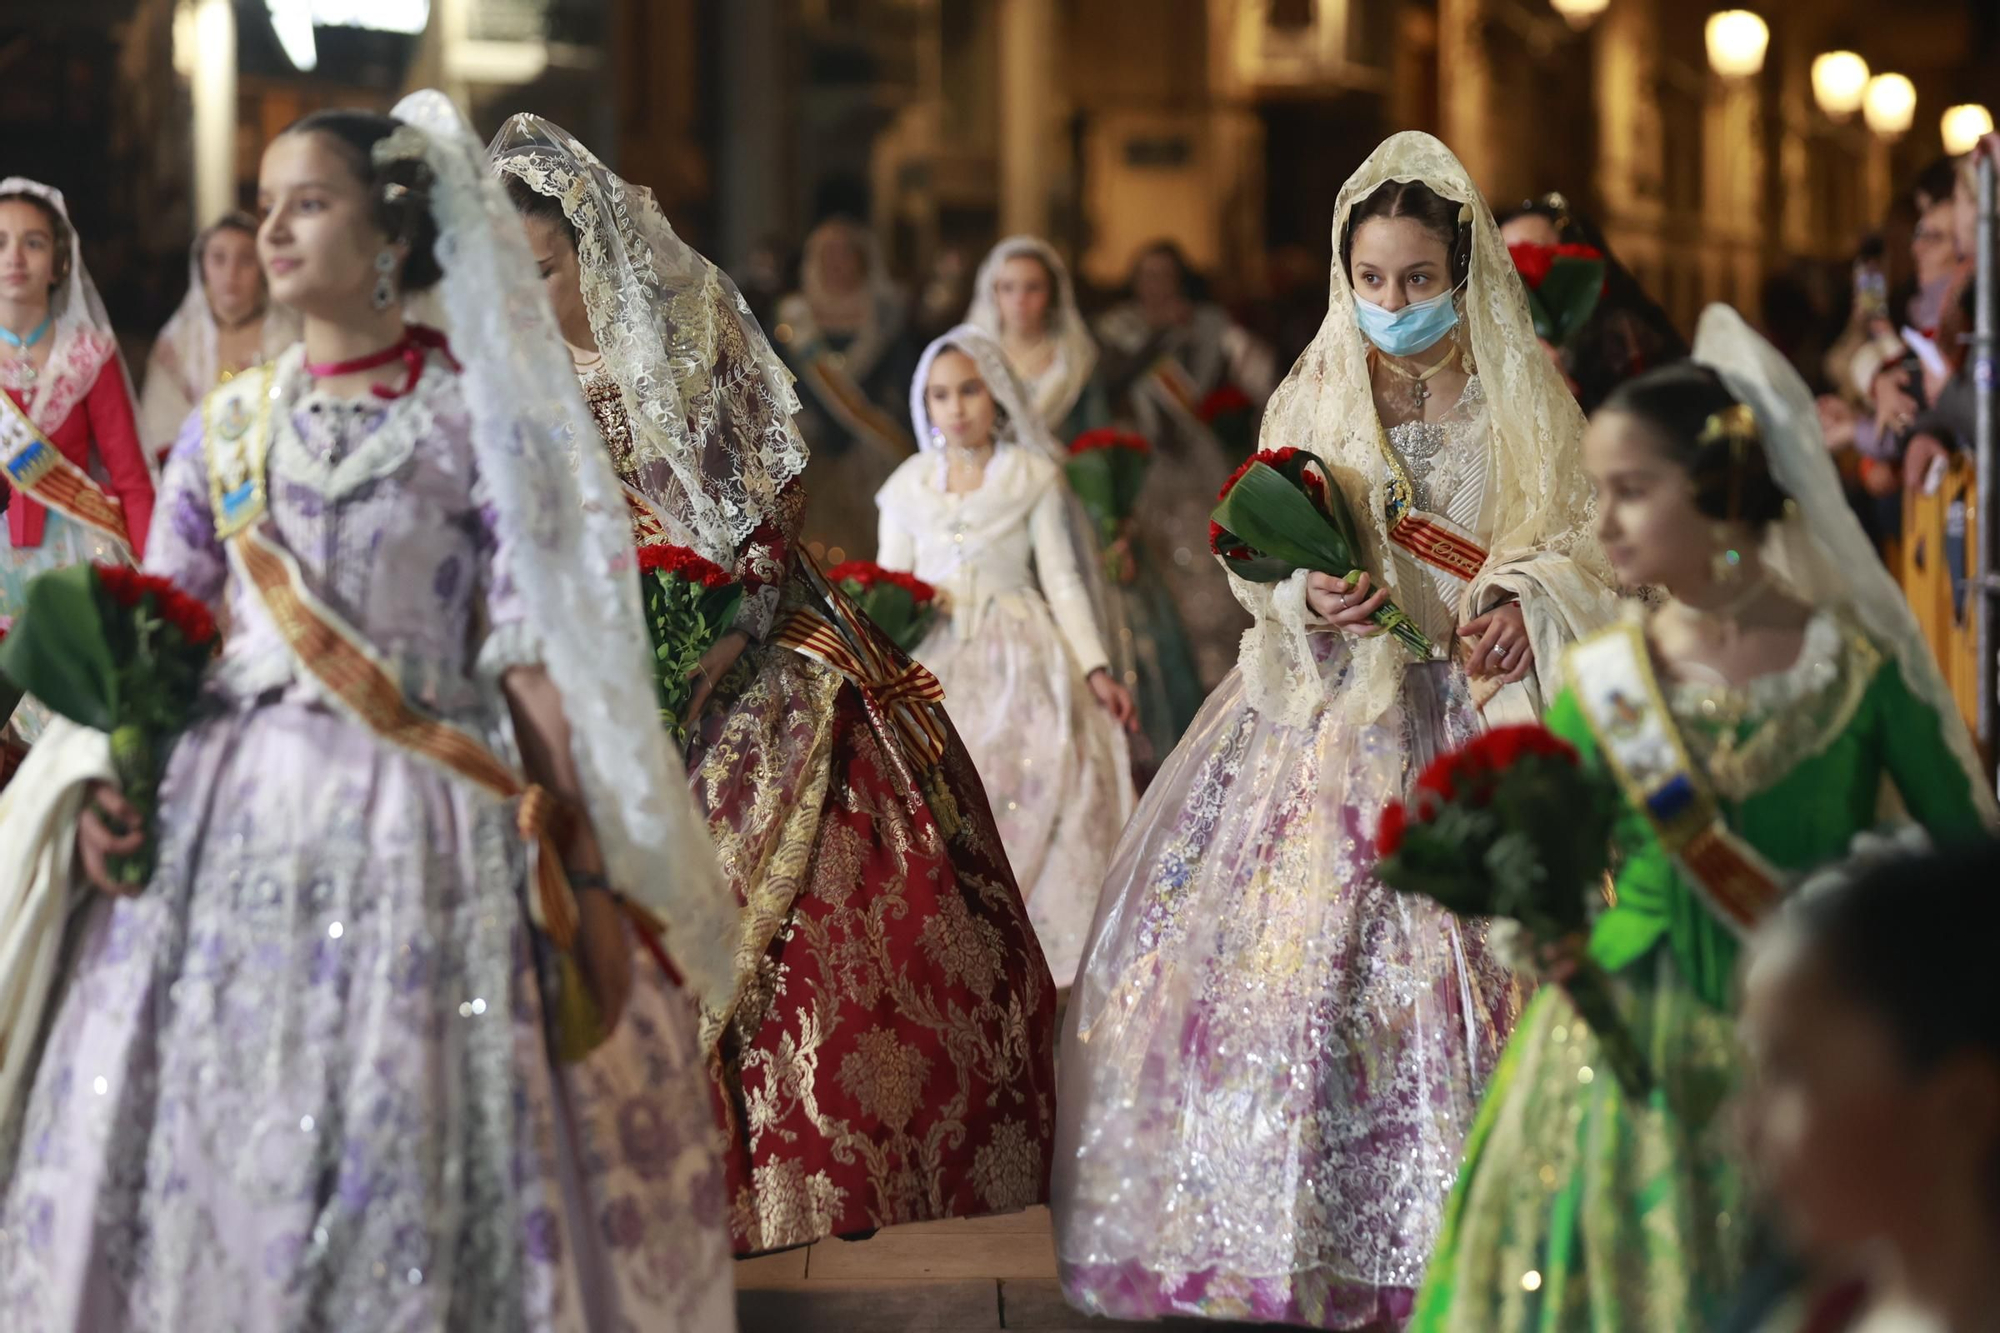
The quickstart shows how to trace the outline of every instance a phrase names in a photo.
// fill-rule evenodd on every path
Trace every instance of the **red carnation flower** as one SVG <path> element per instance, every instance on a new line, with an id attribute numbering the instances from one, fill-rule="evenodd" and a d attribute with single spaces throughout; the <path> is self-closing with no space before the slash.
<path id="1" fill-rule="evenodd" d="M 1141 435 L 1136 432 L 1107 427 L 1084 431 L 1069 446 L 1069 454 L 1076 455 L 1102 449 L 1121 448 L 1144 454 L 1151 453 L 1150 443 Z"/>
<path id="2" fill-rule="evenodd" d="M 862 560 L 850 560 L 841 563 L 826 571 L 826 578 L 831 582 L 837 584 L 852 582 L 866 588 L 873 586 L 881 572 L 880 567 L 873 562 Z"/>
<path id="3" fill-rule="evenodd" d="M 1603 261 L 1604 255 L 1596 248 L 1582 243 L 1562 243 L 1553 248 L 1553 257 L 1558 258 L 1566 258 L 1590 261 Z"/>
<path id="4" fill-rule="evenodd" d="M 641 571 L 669 574 L 710 589 L 725 587 L 733 581 L 729 573 L 689 548 L 671 544 L 657 543 L 640 548 L 638 555 Z"/>
<path id="5" fill-rule="evenodd" d="M 1515 266 L 1530 289 L 1538 289 L 1551 270 L 1558 252 L 1556 248 L 1525 242 L 1510 245 L 1509 252 Z"/>
<path id="6" fill-rule="evenodd" d="M 1407 824 L 1407 810 L 1400 801 L 1391 801 L 1385 807 L 1382 813 L 1376 839 L 1377 856 L 1386 857 L 1396 854 L 1402 843 Z"/>
<path id="7" fill-rule="evenodd" d="M 212 616 L 204 603 L 171 588 L 158 599 L 158 609 L 163 618 L 179 631 L 184 641 L 193 646 L 201 646 L 212 642 L 216 632 Z"/>
<path id="8" fill-rule="evenodd" d="M 1206 424 L 1212 424 L 1218 417 L 1232 413 L 1250 410 L 1253 405 L 1245 393 L 1234 384 L 1223 384 L 1206 396 L 1197 408 L 1197 417 Z"/>

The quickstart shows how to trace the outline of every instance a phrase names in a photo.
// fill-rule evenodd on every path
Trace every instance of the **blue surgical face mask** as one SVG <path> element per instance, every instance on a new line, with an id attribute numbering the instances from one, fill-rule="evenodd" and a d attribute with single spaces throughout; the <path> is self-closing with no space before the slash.
<path id="1" fill-rule="evenodd" d="M 1455 303 L 1456 289 L 1430 299 L 1407 305 L 1393 312 L 1355 295 L 1357 323 L 1369 341 L 1386 354 L 1401 357 L 1415 355 L 1431 347 L 1454 329 L 1459 318 Z"/>

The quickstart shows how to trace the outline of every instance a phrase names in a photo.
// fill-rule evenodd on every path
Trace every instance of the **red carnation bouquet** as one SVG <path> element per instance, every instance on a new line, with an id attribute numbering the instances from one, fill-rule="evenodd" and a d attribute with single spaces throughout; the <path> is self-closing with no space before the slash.
<path id="1" fill-rule="evenodd" d="M 1243 390 L 1232 383 L 1224 383 L 1206 396 L 1196 408 L 1196 414 L 1231 454 L 1239 457 L 1250 453 L 1256 443 L 1258 414 L 1255 406 Z"/>
<path id="2" fill-rule="evenodd" d="M 1583 767 L 1573 746 L 1538 724 L 1493 728 L 1456 751 L 1441 755 L 1421 774 L 1408 804 L 1391 802 L 1383 812 L 1377 838 L 1377 878 L 1396 889 L 1428 897 L 1458 916 L 1499 918 L 1494 928 L 1497 944 L 1518 930 L 1539 949 L 1580 944 L 1590 925 L 1589 898 L 1608 867 L 1618 796 L 1608 782 Z M 1580 1014 L 1596 1034 L 1608 1063 L 1629 1097 L 1644 1101 L 1654 1084 L 1647 1063 L 1616 1007 L 1611 978 L 1581 952 L 1563 983 Z"/>
<path id="3" fill-rule="evenodd" d="M 1555 348 L 1565 347 L 1594 313 L 1607 284 L 1607 266 L 1604 254 L 1592 247 L 1573 243 L 1551 247 L 1519 242 L 1510 247 L 1510 255 L 1524 282 L 1537 336 Z"/>
<path id="4" fill-rule="evenodd" d="M 1254 453 L 1224 484 L 1210 522 L 1210 547 L 1236 575 L 1252 582 L 1276 584 L 1302 568 L 1336 576 L 1353 585 L 1361 576 L 1359 531 L 1343 495 L 1328 483 L 1325 464 L 1316 455 L 1298 448 Z M 1421 661 L 1437 656 L 1429 637 L 1393 601 L 1385 600 L 1370 619 Z"/>
<path id="5" fill-rule="evenodd" d="M 906 572 L 887 569 L 870 561 L 854 560 L 838 564 L 825 575 L 904 652 L 911 652 L 929 632 L 942 608 L 936 587 Z"/>
<path id="6" fill-rule="evenodd" d="M 23 610 L 0 645 L 0 670 L 16 697 L 23 691 L 74 723 L 107 733 L 120 788 L 144 823 L 148 839 L 138 852 L 112 860 L 108 872 L 121 884 L 140 887 L 150 879 L 157 855 L 153 827 L 159 782 L 174 740 L 189 722 L 204 669 L 216 651 L 219 635 L 205 605 L 179 591 L 170 581 L 115 564 L 77 564 L 39 575 L 28 585 Z"/>
<path id="7" fill-rule="evenodd" d="M 1145 437 L 1133 431 L 1107 427 L 1085 431 L 1070 444 L 1066 470 L 1070 488 L 1091 518 L 1103 551 L 1108 573 L 1121 582 L 1130 581 L 1130 554 L 1118 545 L 1134 513 L 1151 459 L 1151 447 Z"/>
<path id="8" fill-rule="evenodd" d="M 745 590 L 728 572 L 687 547 L 656 542 L 637 549 L 646 617 L 654 646 L 656 689 L 662 722 L 672 730 L 679 744 L 686 744 L 688 719 L 685 715 L 694 693 L 693 676 L 703 655 L 733 623 Z"/>

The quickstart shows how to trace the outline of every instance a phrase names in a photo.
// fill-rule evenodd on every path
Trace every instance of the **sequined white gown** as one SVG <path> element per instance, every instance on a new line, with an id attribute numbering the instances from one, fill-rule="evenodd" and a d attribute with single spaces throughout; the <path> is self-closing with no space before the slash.
<path id="1" fill-rule="evenodd" d="M 944 491 L 938 455 L 920 454 L 903 463 L 878 495 L 880 564 L 909 571 L 944 590 L 951 612 L 912 654 L 943 684 L 949 713 L 984 783 L 1007 853 L 1056 984 L 1066 988 L 1076 973 L 1114 841 L 1135 804 L 1126 738 L 1097 702 L 1085 677 L 1108 663 L 1065 525 L 1061 475 L 1055 463 L 1019 445 L 1003 444 L 992 457 L 980 488 L 959 495 Z"/>
<path id="2" fill-rule="evenodd" d="M 1322 704 L 1304 726 L 1285 726 L 1249 706 L 1240 664 L 1213 694 L 1147 793 L 1113 858 L 1060 1052 L 1054 1220 L 1066 1293 L 1079 1308 L 1115 1317 L 1199 1316 L 1354 1329 L 1407 1317 L 1482 1089 L 1520 1007 L 1517 983 L 1487 952 L 1481 932 L 1372 878 L 1379 813 L 1436 753 L 1467 741 L 1478 727 L 1465 672 L 1454 662 L 1410 664 L 1395 709 L 1362 728 Z M 1389 438 L 1426 508 L 1478 533 L 1485 496 L 1487 413 L 1477 378 L 1445 417 L 1394 427 Z M 1451 633 L 1455 581 L 1402 559 L 1388 571 L 1399 601 L 1437 639 Z M 1350 664 L 1345 639 L 1329 631 L 1310 636 L 1320 672 L 1335 699 Z"/>

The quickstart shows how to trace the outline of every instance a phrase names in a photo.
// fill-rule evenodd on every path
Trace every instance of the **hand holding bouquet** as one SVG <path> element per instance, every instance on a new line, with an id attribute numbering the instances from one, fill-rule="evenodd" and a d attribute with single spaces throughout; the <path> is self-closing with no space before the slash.
<path id="1" fill-rule="evenodd" d="M 890 570 L 872 562 L 855 560 L 837 565 L 825 575 L 900 648 L 911 653 L 931 630 L 942 608 L 936 587 L 905 572 Z"/>
<path id="2" fill-rule="evenodd" d="M 687 741 L 688 707 L 694 693 L 693 677 L 703 655 L 733 623 L 745 590 L 729 573 L 687 547 L 661 543 L 638 548 L 645 613 L 654 646 L 656 687 L 661 718 L 682 745 Z"/>
<path id="3" fill-rule="evenodd" d="M 0 645 L 0 673 L 16 692 L 24 691 L 70 721 L 106 733 L 123 798 L 137 813 L 147 837 L 137 852 L 111 858 L 106 869 L 116 883 L 137 888 L 149 881 L 157 855 L 152 832 L 159 783 L 173 740 L 188 723 L 204 669 L 216 650 L 217 632 L 207 608 L 166 580 L 115 564 L 79 564 L 44 573 L 29 583 L 24 610 Z"/>
<path id="4" fill-rule="evenodd" d="M 1617 797 L 1611 785 L 1583 768 L 1573 747 L 1538 724 L 1491 729 L 1458 751 L 1441 756 L 1425 770 L 1408 805 L 1393 802 L 1384 810 L 1377 838 L 1377 878 L 1396 889 L 1429 897 L 1458 916 L 1499 918 L 1494 931 L 1512 921 L 1540 950 L 1569 948 L 1584 937 L 1589 925 L 1588 898 L 1607 868 Z M 1561 981 L 1598 1040 L 1606 1060 L 1629 1098 L 1644 1101 L 1654 1083 L 1645 1060 L 1616 1008 L 1610 978 L 1585 955 Z"/>
<path id="5" fill-rule="evenodd" d="M 1236 575 L 1252 582 L 1277 583 L 1302 568 L 1332 575 L 1354 585 L 1361 579 L 1359 530 L 1342 494 L 1328 483 L 1324 462 L 1305 450 L 1286 448 L 1254 454 L 1224 484 L 1210 524 L 1210 547 Z M 1428 636 L 1392 601 L 1385 601 L 1369 618 L 1420 661 L 1438 656 Z"/>

